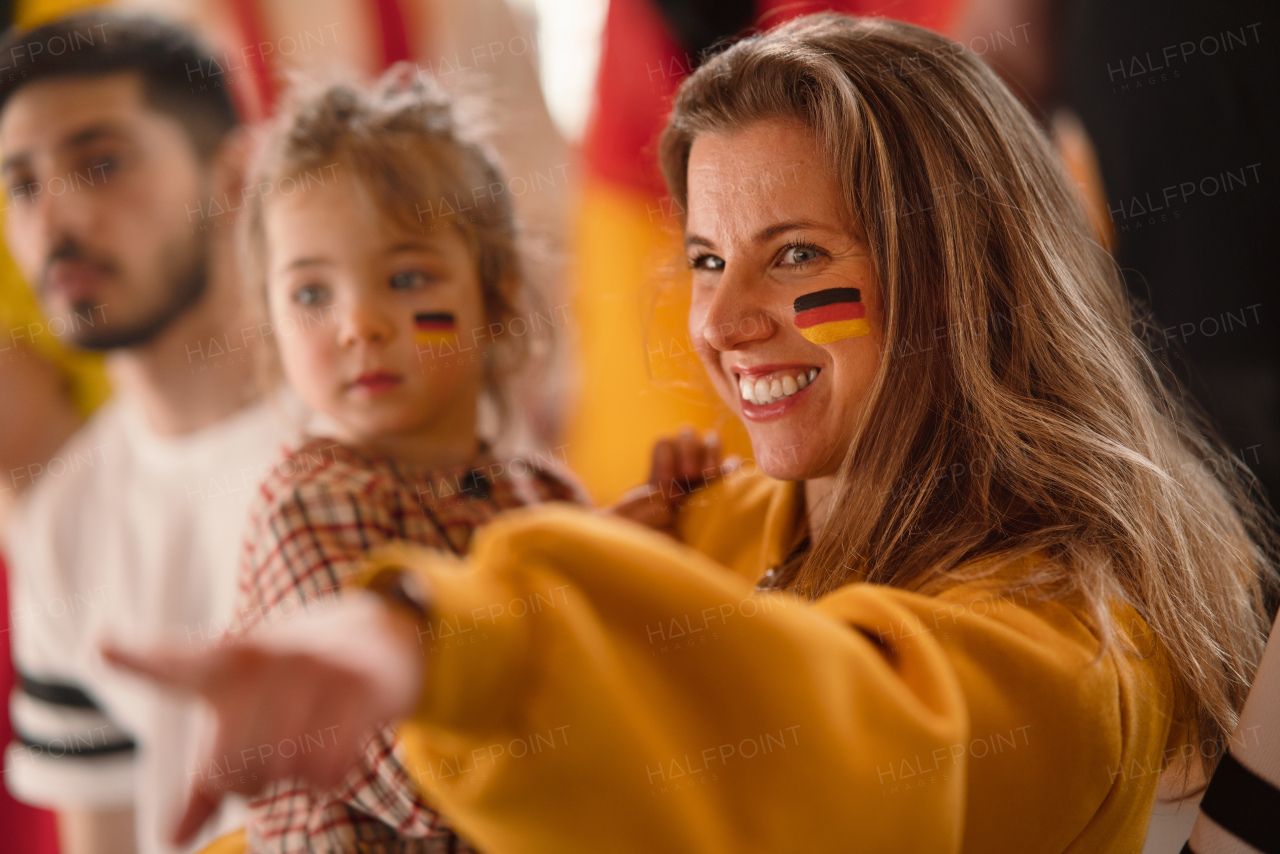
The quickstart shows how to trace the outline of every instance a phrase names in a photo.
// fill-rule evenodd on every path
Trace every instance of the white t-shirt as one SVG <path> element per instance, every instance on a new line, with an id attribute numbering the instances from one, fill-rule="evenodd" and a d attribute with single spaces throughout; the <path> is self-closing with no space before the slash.
<path id="1" fill-rule="evenodd" d="M 5 752 L 6 783 L 15 796 L 33 804 L 58 809 L 135 807 L 139 854 L 166 854 L 175 850 L 167 841 L 198 767 L 194 734 L 200 713 L 198 705 L 163 694 L 105 664 L 97 649 L 106 636 L 131 647 L 168 643 L 176 648 L 214 638 L 226 630 L 235 603 L 239 551 L 249 503 L 261 481 L 294 437 L 281 410 L 266 403 L 254 405 L 210 427 L 179 437 L 157 435 L 128 403 L 116 399 L 103 408 L 47 465 L 13 515 L 7 537 L 12 589 L 10 619 L 18 684 L 10 700 L 15 739 Z M 228 802 L 215 825 L 187 850 L 195 850 L 213 836 L 242 824 L 242 802 Z"/>

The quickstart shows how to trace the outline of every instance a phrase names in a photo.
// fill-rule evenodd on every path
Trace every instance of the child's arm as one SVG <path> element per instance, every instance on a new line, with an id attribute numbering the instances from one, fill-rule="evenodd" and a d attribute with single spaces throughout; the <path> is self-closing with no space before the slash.
<path id="1" fill-rule="evenodd" d="M 731 472 L 736 465 L 736 460 L 722 461 L 719 438 L 713 430 L 700 437 L 691 429 L 685 428 L 677 436 L 660 438 L 653 447 L 650 481 L 627 492 L 619 502 L 602 512 L 622 517 L 674 536 L 676 519 L 680 506 L 689 495 Z"/>

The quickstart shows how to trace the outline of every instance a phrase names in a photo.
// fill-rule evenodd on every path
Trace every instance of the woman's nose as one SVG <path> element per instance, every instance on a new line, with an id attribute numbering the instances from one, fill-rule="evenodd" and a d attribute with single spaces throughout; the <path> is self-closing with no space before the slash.
<path id="1" fill-rule="evenodd" d="M 701 338 L 712 348 L 722 351 L 732 350 L 750 341 L 767 339 L 773 335 L 776 329 L 776 322 L 765 306 L 752 299 L 748 288 L 736 288 L 723 279 L 717 287 L 702 323 Z"/>

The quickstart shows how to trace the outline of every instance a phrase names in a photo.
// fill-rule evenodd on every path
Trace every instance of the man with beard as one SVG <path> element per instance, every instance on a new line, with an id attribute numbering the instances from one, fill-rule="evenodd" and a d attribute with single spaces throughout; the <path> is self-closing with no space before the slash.
<path id="1" fill-rule="evenodd" d="M 254 354 L 271 327 L 243 321 L 234 249 L 234 213 L 215 201 L 241 198 L 243 140 L 228 91 L 190 74 L 215 60 L 186 30 L 152 20 L 89 12 L 21 33 L 10 32 L 0 47 L 0 171 L 8 194 L 6 236 L 14 258 L 36 291 L 53 331 L 80 348 L 107 351 L 116 397 L 45 464 L 12 473 L 28 486 L 10 526 L 13 649 L 19 684 L 12 699 L 15 740 L 6 751 L 5 782 L 19 798 L 58 810 L 64 852 L 170 851 L 165 840 L 181 795 L 200 769 L 191 764 L 193 711 L 107 673 L 95 650 L 102 637 L 203 640 L 224 632 L 232 615 L 240 538 L 248 500 L 288 436 L 285 421 L 256 393 Z"/>

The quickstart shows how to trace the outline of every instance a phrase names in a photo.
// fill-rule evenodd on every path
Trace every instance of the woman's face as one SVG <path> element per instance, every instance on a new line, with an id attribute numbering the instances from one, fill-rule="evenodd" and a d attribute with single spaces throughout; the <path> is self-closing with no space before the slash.
<path id="1" fill-rule="evenodd" d="M 847 216 L 835 174 L 826 163 L 815 136 L 798 124 L 766 120 L 729 134 L 702 134 L 694 140 L 689 159 L 686 252 L 693 273 L 690 331 L 717 392 L 745 422 L 759 467 L 774 478 L 797 480 L 834 475 L 852 439 L 853 427 L 878 367 L 882 336 L 882 304 L 868 249 Z"/>

